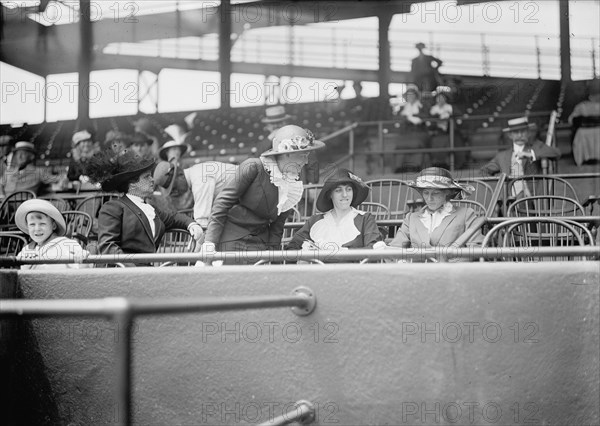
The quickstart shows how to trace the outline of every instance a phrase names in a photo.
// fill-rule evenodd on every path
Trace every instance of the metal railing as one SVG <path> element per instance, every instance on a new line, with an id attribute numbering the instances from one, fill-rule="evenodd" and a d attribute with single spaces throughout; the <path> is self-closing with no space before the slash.
<path id="1" fill-rule="evenodd" d="M 290 307 L 296 315 L 309 315 L 316 307 L 316 294 L 308 287 L 297 287 L 290 296 L 279 296 L 179 299 L 165 301 L 155 300 L 140 300 L 120 298 L 58 300 L 11 300 L 3 299 L 0 305 L 0 317 L 49 317 L 80 316 L 103 317 L 111 319 L 119 325 L 118 337 L 115 344 L 115 391 L 120 407 L 123 407 L 123 417 L 119 416 L 118 424 L 127 425 L 132 424 L 132 364 L 132 332 L 135 318 L 144 315 L 157 315 L 255 309 Z M 302 419 L 308 414 L 305 404 L 302 404 Z"/>

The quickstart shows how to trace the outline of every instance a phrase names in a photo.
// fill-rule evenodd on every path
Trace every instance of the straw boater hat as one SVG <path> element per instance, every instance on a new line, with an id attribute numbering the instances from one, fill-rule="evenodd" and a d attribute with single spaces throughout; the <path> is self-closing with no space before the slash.
<path id="1" fill-rule="evenodd" d="M 173 139 L 164 144 L 159 150 L 159 157 L 163 160 L 168 161 L 167 154 L 168 149 L 174 147 L 178 147 L 181 151 L 181 155 L 184 156 L 191 149 L 190 145 L 184 142 L 187 135 L 185 129 L 181 126 L 177 124 L 171 124 L 163 130 Z"/>
<path id="2" fill-rule="evenodd" d="M 187 187 L 183 188 L 182 186 L 185 181 L 186 185 L 187 183 L 184 178 L 183 181 L 179 182 L 180 180 L 176 179 L 179 169 L 178 165 L 167 161 L 160 161 L 156 166 L 153 176 L 154 181 L 155 185 L 159 186 L 166 189 L 166 195 L 170 195 L 173 190 L 174 185 L 177 180 L 178 182 L 178 193 L 186 192 L 188 188 Z"/>
<path id="3" fill-rule="evenodd" d="M 75 132 L 72 138 L 72 146 L 75 147 L 81 142 L 86 140 L 90 140 L 93 136 L 86 130 Z"/>
<path id="4" fill-rule="evenodd" d="M 370 189 L 362 180 L 362 179 L 348 170 L 342 168 L 337 170 L 335 174 L 326 180 L 322 189 L 319 194 L 316 204 L 317 208 L 320 212 L 326 212 L 333 209 L 333 202 L 330 195 L 333 190 L 340 185 L 347 184 L 353 186 L 353 198 L 351 204 L 352 207 L 356 207 L 366 200 L 369 193 Z"/>
<path id="5" fill-rule="evenodd" d="M 414 181 L 406 181 L 405 183 L 409 186 L 417 190 L 426 189 L 447 189 L 456 190 L 458 195 L 464 196 L 469 195 L 474 191 L 474 187 L 466 184 L 461 184 L 455 181 L 449 171 L 443 168 L 435 167 L 431 167 L 423 170 L 419 173 Z"/>
<path id="6" fill-rule="evenodd" d="M 272 149 L 270 149 L 261 154 L 261 156 L 272 156 L 277 155 L 311 151 L 323 148 L 326 145 L 322 142 L 314 139 L 314 136 L 310 130 L 294 125 L 287 125 L 277 130 L 274 135 L 272 142 Z"/>
<path id="7" fill-rule="evenodd" d="M 34 154 L 36 154 L 35 146 L 33 143 L 25 141 L 20 141 L 15 144 L 14 151 L 22 150 L 30 152 Z"/>
<path id="8" fill-rule="evenodd" d="M 59 236 L 63 236 L 66 232 L 66 226 L 65 219 L 57 208 L 49 202 L 41 199 L 31 199 L 23 202 L 18 208 L 15 214 L 15 222 L 18 228 L 23 232 L 28 234 L 28 228 L 26 218 L 29 213 L 34 212 L 39 212 L 45 214 L 54 220 L 57 225 L 56 234 Z"/>
<path id="9" fill-rule="evenodd" d="M 402 96 L 403 96 L 404 99 L 410 93 L 415 94 L 417 97 L 418 99 L 420 96 L 420 92 L 417 86 L 410 84 L 412 85 L 408 85 L 406 90 Z"/>
<path id="10" fill-rule="evenodd" d="M 284 121 L 294 117 L 286 113 L 284 106 L 273 106 L 265 109 L 265 117 L 260 121 L 265 124 L 272 123 L 276 123 Z"/>
<path id="11" fill-rule="evenodd" d="M 501 130 L 506 133 L 507 132 L 522 130 L 528 130 L 535 129 L 536 125 L 528 122 L 528 117 L 520 117 L 508 121 L 508 127 Z"/>

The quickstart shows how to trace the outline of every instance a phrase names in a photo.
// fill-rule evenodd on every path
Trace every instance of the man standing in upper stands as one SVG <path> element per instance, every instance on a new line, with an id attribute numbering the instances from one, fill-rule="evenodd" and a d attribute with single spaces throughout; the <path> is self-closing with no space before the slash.
<path id="1" fill-rule="evenodd" d="M 501 172 L 505 173 L 511 177 L 517 177 L 527 175 L 542 174 L 541 159 L 556 159 L 560 158 L 560 151 L 558 148 L 549 146 L 541 141 L 536 139 L 530 142 L 530 132 L 536 125 L 528 123 L 527 117 L 522 117 L 511 120 L 508 120 L 508 127 L 502 130 L 512 142 L 512 148 L 499 152 L 492 160 L 482 167 L 481 171 L 485 175 L 493 175 Z"/>
<path id="2" fill-rule="evenodd" d="M 423 51 L 425 48 L 425 44 L 420 42 L 414 46 L 419 50 L 419 55 L 411 61 L 411 72 L 412 80 L 422 92 L 433 91 L 437 86 L 441 84 L 441 78 L 439 72 L 439 68 L 443 63 L 441 60 L 431 55 L 426 55 Z"/>

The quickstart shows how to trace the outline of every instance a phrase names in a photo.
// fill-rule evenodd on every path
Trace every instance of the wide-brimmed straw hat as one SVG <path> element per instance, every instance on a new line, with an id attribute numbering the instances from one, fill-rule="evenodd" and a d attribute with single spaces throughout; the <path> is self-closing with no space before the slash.
<path id="1" fill-rule="evenodd" d="M 310 130 L 294 125 L 287 125 L 274 132 L 272 143 L 272 149 L 270 149 L 261 154 L 263 156 L 272 156 L 277 155 L 311 151 L 323 148 L 326 145 L 322 142 L 314 139 L 314 136 Z"/>
<path id="2" fill-rule="evenodd" d="M 265 109 L 265 117 L 261 119 L 261 122 L 266 124 L 271 123 L 276 123 L 284 121 L 294 117 L 286 113 L 284 106 L 273 106 Z"/>
<path id="3" fill-rule="evenodd" d="M 522 130 L 526 130 L 535 129 L 536 125 L 528 122 L 528 117 L 521 117 L 513 119 L 507 121 L 508 126 L 501 131 L 508 132 Z"/>
<path id="4" fill-rule="evenodd" d="M 59 236 L 63 236 L 66 232 L 66 223 L 64 218 L 58 209 L 48 201 L 40 199 L 31 199 L 23 202 L 17 209 L 15 216 L 15 222 L 18 228 L 24 233 L 28 234 L 27 215 L 32 212 L 40 212 L 52 218 L 57 225 L 56 234 Z"/>
<path id="5" fill-rule="evenodd" d="M 454 180 L 452 174 L 447 169 L 436 167 L 431 167 L 422 170 L 417 176 L 414 181 L 406 181 L 405 183 L 409 186 L 417 190 L 428 189 L 446 189 L 455 190 L 463 197 L 471 194 L 474 190 L 474 186 L 459 183 Z"/>
<path id="6" fill-rule="evenodd" d="M 185 192 L 189 189 L 185 178 L 181 179 L 178 179 L 178 174 L 180 173 L 180 169 L 178 165 L 167 161 L 161 161 L 156 166 L 153 176 L 155 185 L 159 186 L 166 189 L 166 195 L 170 195 L 175 188 L 175 184 L 177 181 L 176 193 L 181 194 Z"/>
<path id="7" fill-rule="evenodd" d="M 352 207 L 356 207 L 367 199 L 370 189 L 362 180 L 362 179 L 347 169 L 339 168 L 333 176 L 329 177 L 324 183 L 323 187 L 317 199 L 316 205 L 318 210 L 322 212 L 326 212 L 333 209 L 333 202 L 331 198 L 331 193 L 337 186 L 347 184 L 353 186 L 353 198 L 351 204 Z"/>
<path id="8" fill-rule="evenodd" d="M 83 130 L 76 132 L 72 137 L 72 146 L 75 147 L 80 143 L 83 141 L 87 140 L 91 140 L 92 136 L 87 130 Z"/>
<path id="9" fill-rule="evenodd" d="M 406 90 L 403 94 L 403 98 L 406 98 L 407 95 L 411 93 L 417 95 L 415 96 L 420 97 L 420 92 L 417 86 L 415 85 L 408 85 L 407 89 Z"/>
<path id="10" fill-rule="evenodd" d="M 20 141 L 15 144 L 14 151 L 22 150 L 30 152 L 34 154 L 36 154 L 35 146 L 33 143 L 26 141 Z"/>
<path id="11" fill-rule="evenodd" d="M 189 144 L 178 141 L 172 140 L 165 143 L 159 150 L 159 156 L 162 160 L 166 161 L 170 160 L 167 157 L 167 152 L 170 148 L 175 147 L 180 148 L 182 156 L 186 154 L 192 148 Z"/>

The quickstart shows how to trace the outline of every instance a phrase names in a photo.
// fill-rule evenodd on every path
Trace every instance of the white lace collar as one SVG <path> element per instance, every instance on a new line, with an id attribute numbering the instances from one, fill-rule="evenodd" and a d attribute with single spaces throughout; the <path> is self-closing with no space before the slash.
<path id="1" fill-rule="evenodd" d="M 280 214 L 291 209 L 299 202 L 302 197 L 303 191 L 303 182 L 298 180 L 298 176 L 290 174 L 285 174 L 280 171 L 276 160 L 272 157 L 267 157 L 261 156 L 260 159 L 264 168 L 270 176 L 270 182 L 278 188 L 278 202 L 277 206 L 278 210 L 278 214 Z"/>
<path id="2" fill-rule="evenodd" d="M 366 213 L 351 207 L 351 211 L 338 221 L 333 215 L 333 209 L 325 213 L 322 220 L 317 221 L 310 230 L 310 236 L 312 241 L 321 249 L 339 249 L 345 244 L 355 239 L 360 233 L 355 224 L 354 220 L 357 215 L 363 215 Z"/>

